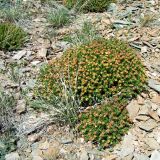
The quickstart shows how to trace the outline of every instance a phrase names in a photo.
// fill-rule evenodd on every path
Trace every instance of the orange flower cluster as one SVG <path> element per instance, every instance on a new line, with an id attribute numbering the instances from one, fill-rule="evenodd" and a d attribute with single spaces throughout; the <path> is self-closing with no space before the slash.
<path id="1" fill-rule="evenodd" d="M 91 141 L 95 144 L 102 148 L 113 146 L 118 143 L 121 139 L 122 136 L 127 132 L 131 125 L 131 122 L 128 116 L 127 111 L 125 108 L 125 102 L 121 101 L 113 101 L 115 102 L 110 102 L 101 106 L 96 107 L 96 108 L 91 110 L 86 113 L 86 112 L 80 114 L 79 119 L 80 117 L 80 124 L 78 125 L 78 129 L 80 132 L 84 137 L 86 141 Z"/>
<path id="2" fill-rule="evenodd" d="M 140 58 L 136 55 L 135 51 L 131 48 L 124 42 L 114 39 L 109 40 L 101 39 L 102 40 L 94 41 L 87 45 L 83 45 L 77 48 L 70 49 L 59 59 L 53 60 L 47 67 L 42 70 L 37 84 L 42 87 L 39 91 L 47 98 L 52 94 L 61 94 L 60 79 L 65 79 L 66 84 L 70 86 L 76 93 L 79 97 L 82 103 L 82 105 L 87 106 L 99 102 L 103 99 L 107 97 L 111 97 L 118 94 L 122 98 L 130 98 L 134 97 L 138 94 L 144 90 L 144 86 L 146 82 L 146 76 L 144 70 L 143 64 L 141 62 Z"/>

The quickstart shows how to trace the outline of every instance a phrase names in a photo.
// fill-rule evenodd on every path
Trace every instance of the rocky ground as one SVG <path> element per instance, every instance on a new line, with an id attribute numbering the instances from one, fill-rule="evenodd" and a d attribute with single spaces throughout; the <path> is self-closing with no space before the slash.
<path id="1" fill-rule="evenodd" d="M 6 160 L 47 160 L 51 159 L 68 160 L 160 160 L 160 4 L 158 0 L 131 1 L 124 3 L 112 4 L 106 13 L 97 13 L 79 14 L 71 25 L 55 30 L 48 24 L 44 15 L 47 6 L 44 6 L 37 2 L 31 5 L 33 10 L 39 12 L 23 25 L 23 27 L 30 35 L 30 39 L 26 46 L 21 51 L 3 53 L 5 52 L 0 51 L 0 81 L 2 86 L 6 91 L 14 93 L 17 101 L 16 111 L 15 112 L 16 118 L 15 123 L 17 124 L 16 129 L 16 134 L 19 138 L 17 145 L 17 150 L 11 153 L 6 155 Z M 129 130 L 128 134 L 124 136 L 122 142 L 115 147 L 100 151 L 94 146 L 90 142 L 86 143 L 83 138 L 77 137 L 69 130 L 68 126 L 62 127 L 57 127 L 50 119 L 47 113 L 37 111 L 29 107 L 28 100 L 33 98 L 32 90 L 34 86 L 36 77 L 41 66 L 46 63 L 51 59 L 62 55 L 63 53 L 71 44 L 63 40 L 64 36 L 79 29 L 84 21 L 89 21 L 96 27 L 98 34 L 106 38 L 115 37 L 128 41 L 131 46 L 136 49 L 145 65 L 147 74 L 149 78 L 148 85 L 148 91 L 139 95 L 137 99 L 131 101 L 127 107 L 130 117 L 133 121 L 133 127 Z M 18 76 L 13 77 L 13 73 Z M 52 31 L 54 35 L 52 36 Z"/>

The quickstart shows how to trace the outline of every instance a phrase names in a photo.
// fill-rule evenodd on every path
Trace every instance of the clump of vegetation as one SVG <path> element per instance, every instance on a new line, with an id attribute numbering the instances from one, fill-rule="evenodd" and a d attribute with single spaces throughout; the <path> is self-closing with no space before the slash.
<path id="1" fill-rule="evenodd" d="M 59 59 L 54 60 L 47 66 L 41 70 L 37 83 L 38 92 L 45 98 L 49 99 L 51 95 L 62 95 L 62 90 L 59 81 L 60 77 L 65 77 L 66 83 L 68 87 L 69 85 L 79 97 L 82 105 L 86 106 L 94 104 L 102 100 L 107 97 L 113 97 L 114 95 L 118 95 L 122 98 L 132 98 L 143 91 L 145 88 L 146 77 L 143 65 L 133 49 L 129 47 L 126 43 L 116 39 L 104 40 L 106 39 L 100 39 L 102 40 L 97 40 L 85 45 L 76 48 L 70 49 L 64 53 L 64 55 Z"/>
<path id="2" fill-rule="evenodd" d="M 12 22 L 16 23 L 29 17 L 29 12 L 27 7 L 26 9 L 26 7 L 23 3 L 22 5 L 22 1 L 15 1 L 13 4 L 13 1 L 9 0 L 11 1 L 0 2 L 0 18 L 4 20 L 2 21 L 8 22 Z"/>
<path id="3" fill-rule="evenodd" d="M 48 14 L 47 18 L 49 23 L 54 27 L 58 28 L 66 25 L 70 23 L 71 21 L 71 17 L 70 13 L 68 9 L 62 6 L 59 7 L 55 9 L 52 9 Z"/>
<path id="4" fill-rule="evenodd" d="M 12 132 L 8 132 L 2 135 L 0 135 L 0 160 L 5 160 L 5 155 L 15 150 L 16 148 L 16 138 Z"/>
<path id="5" fill-rule="evenodd" d="M 86 141 L 92 141 L 94 144 L 99 145 L 100 148 L 104 148 L 113 146 L 119 142 L 124 134 L 127 133 L 127 132 L 131 125 L 131 122 L 128 115 L 127 111 L 125 107 L 126 103 L 125 101 L 121 101 L 116 100 L 109 102 L 106 104 L 102 104 L 101 106 L 97 106 L 97 107 L 81 113 L 79 117 L 80 121 L 80 124 L 78 125 L 78 129 L 82 135 L 83 135 Z"/>
<path id="6" fill-rule="evenodd" d="M 13 111 L 16 104 L 15 98 L 14 98 L 12 94 L 9 94 L 5 93 L 1 88 L 0 91 L 0 160 L 5 160 L 5 155 L 10 152 L 14 151 L 16 147 L 16 138 L 14 132 L 14 121 L 15 117 Z"/>
<path id="7" fill-rule="evenodd" d="M 87 12 L 85 11 L 94 12 L 102 12 L 106 10 L 110 4 L 111 3 L 116 1 L 114 0 L 63 0 L 64 5 L 71 9 L 72 8 L 77 9 L 75 10 L 82 11 L 80 10 Z"/>
<path id="8" fill-rule="evenodd" d="M 72 44 L 73 45 L 78 45 L 76 46 L 88 43 L 92 41 L 100 38 L 100 35 L 97 34 L 96 29 L 92 24 L 91 22 L 84 22 L 84 25 L 83 23 L 82 28 L 73 34 L 65 36 L 64 39 L 64 41 L 66 41 Z"/>
<path id="9" fill-rule="evenodd" d="M 15 25 L 14 25 L 10 23 L 4 23 L 0 24 L 0 50 L 16 50 L 21 48 L 24 44 L 26 40 L 27 35 L 26 32 L 25 32 L 20 28 Z"/>
<path id="10" fill-rule="evenodd" d="M 16 102 L 13 96 L 13 95 L 6 94 L 1 88 L 0 90 L 0 131 L 4 131 L 3 132 L 11 129 L 13 126 L 12 120 L 13 116 L 13 112 Z"/>
<path id="11" fill-rule="evenodd" d="M 56 122 L 56 123 L 69 125 L 70 127 L 74 128 L 78 120 L 78 114 L 80 106 L 80 104 L 76 97 L 75 93 L 72 90 L 69 86 L 67 86 L 64 79 L 62 79 L 60 80 L 62 92 L 63 90 L 62 96 L 57 96 L 53 94 L 52 95 L 48 100 L 41 96 L 43 95 L 39 95 L 39 97 L 30 103 L 30 106 L 35 109 L 38 110 L 48 111 L 50 114 L 51 119 L 52 117 L 52 121 Z"/>

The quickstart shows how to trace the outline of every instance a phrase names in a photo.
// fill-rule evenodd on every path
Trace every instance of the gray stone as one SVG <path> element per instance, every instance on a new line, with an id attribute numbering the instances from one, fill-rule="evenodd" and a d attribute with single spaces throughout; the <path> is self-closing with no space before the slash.
<path id="1" fill-rule="evenodd" d="M 119 18 L 123 18 L 128 17 L 128 14 L 129 16 L 132 12 L 132 11 L 128 9 L 125 11 L 124 9 L 124 12 L 118 13 L 119 17 Z"/>
<path id="2" fill-rule="evenodd" d="M 157 113 L 160 118 L 160 108 L 158 108 Z"/>
<path id="3" fill-rule="evenodd" d="M 133 155 L 131 154 L 133 153 L 135 148 L 134 147 L 134 143 L 135 137 L 133 135 L 129 134 L 127 136 L 126 134 L 122 143 L 122 146 L 120 152 L 118 152 L 119 156 L 122 158 L 123 158 L 129 155 Z"/>
<path id="4" fill-rule="evenodd" d="M 114 24 L 126 25 L 130 25 L 131 23 L 128 21 L 120 20 L 116 20 L 115 19 Z"/>
<path id="5" fill-rule="evenodd" d="M 148 51 L 148 47 L 147 46 L 143 46 L 142 48 L 141 46 L 141 54 L 146 53 Z"/>
<path id="6" fill-rule="evenodd" d="M 140 115 L 136 117 L 136 120 L 141 121 L 147 121 L 150 117 L 144 115 Z"/>
<path id="7" fill-rule="evenodd" d="M 71 138 L 65 139 L 67 138 L 62 138 L 61 141 L 62 144 L 68 144 L 73 143 L 73 140 Z"/>
<path id="8" fill-rule="evenodd" d="M 64 159 L 71 160 L 77 160 L 77 155 L 73 153 L 71 153 L 69 152 L 68 154 L 64 155 Z"/>
<path id="9" fill-rule="evenodd" d="M 2 60 L 0 60 L 0 70 L 5 70 L 4 61 Z"/>
<path id="10" fill-rule="evenodd" d="M 160 44 L 158 44 L 157 47 L 158 48 L 160 49 Z"/>
<path id="11" fill-rule="evenodd" d="M 150 148 L 155 150 L 156 149 L 160 149 L 160 146 L 157 141 L 153 138 L 145 138 L 145 140 L 144 138 L 145 142 Z"/>
<path id="12" fill-rule="evenodd" d="M 125 10 L 122 12 L 118 13 L 118 17 L 120 17 L 122 19 L 127 17 L 132 14 L 132 12 L 136 11 L 137 10 L 139 9 L 136 7 L 134 7 L 130 6 L 132 7 L 127 7 L 126 10 Z"/>
<path id="13" fill-rule="evenodd" d="M 109 153 L 105 156 L 104 157 L 102 160 L 116 160 L 117 158 L 117 156 L 115 155 L 110 155 Z"/>
<path id="14" fill-rule="evenodd" d="M 39 156 L 33 156 L 33 159 L 31 160 L 42 160 L 44 159 Z"/>
<path id="15" fill-rule="evenodd" d="M 33 150 L 31 154 L 33 156 L 31 157 L 38 156 L 42 155 L 42 152 L 43 154 L 42 150 L 36 149 L 34 150 Z"/>
<path id="16" fill-rule="evenodd" d="M 160 104 L 160 95 L 154 95 L 151 100 L 153 103 Z"/>
<path id="17" fill-rule="evenodd" d="M 99 158 L 98 157 L 91 154 L 89 154 L 89 160 L 96 160 L 94 159 L 99 160 L 101 159 Z"/>
<path id="18" fill-rule="evenodd" d="M 150 117 L 151 117 L 157 121 L 159 121 L 159 117 L 157 113 L 157 112 L 150 110 L 149 113 Z"/>
<path id="19" fill-rule="evenodd" d="M 34 67 L 35 66 L 40 63 L 42 62 L 38 60 L 34 60 L 36 61 L 32 61 L 31 63 Z"/>
<path id="20" fill-rule="evenodd" d="M 160 93 L 160 82 L 156 81 L 157 80 L 150 79 L 148 82 L 148 86 L 156 91 Z"/>
<path id="21" fill-rule="evenodd" d="M 132 11 L 132 12 L 138 10 L 138 8 L 136 7 L 129 6 L 131 7 L 127 7 L 127 10 Z"/>
<path id="22" fill-rule="evenodd" d="M 36 150 L 38 147 L 40 142 L 36 142 L 31 145 L 32 150 Z"/>
<path id="23" fill-rule="evenodd" d="M 140 129 L 144 130 L 148 132 L 152 131 L 158 124 L 157 124 L 155 120 L 151 119 L 147 120 L 149 121 L 143 122 L 142 122 L 138 125 Z"/>
<path id="24" fill-rule="evenodd" d="M 107 11 L 109 12 L 113 12 L 111 13 L 116 14 L 118 8 L 116 4 L 115 3 L 111 3 L 108 8 Z"/>
<path id="25" fill-rule="evenodd" d="M 45 58 L 47 54 L 47 48 L 43 47 L 38 51 L 37 56 L 39 58 Z"/>
<path id="26" fill-rule="evenodd" d="M 88 154 L 85 150 L 83 150 L 81 151 L 80 160 L 88 160 L 89 159 Z"/>
<path id="27" fill-rule="evenodd" d="M 137 160 L 149 160 L 149 157 L 147 155 L 141 154 L 134 154 L 134 158 Z"/>
<path id="28" fill-rule="evenodd" d="M 41 150 L 45 150 L 49 149 L 50 144 L 48 143 L 50 142 L 46 141 L 41 143 L 40 143 L 38 148 Z"/>
<path id="29" fill-rule="evenodd" d="M 156 150 L 152 152 L 150 160 L 160 160 L 160 152 Z"/>
<path id="30" fill-rule="evenodd" d="M 35 131 L 36 130 L 40 129 L 47 125 L 51 123 L 51 120 L 47 114 L 41 114 L 41 116 L 37 117 L 35 116 L 37 115 L 33 115 L 26 117 L 25 121 L 20 124 L 17 129 L 17 134 L 18 136 L 27 135 Z"/>
<path id="31" fill-rule="evenodd" d="M 23 51 L 20 51 L 12 57 L 12 58 L 16 60 L 20 60 L 27 52 L 26 50 L 21 50 Z"/>
<path id="32" fill-rule="evenodd" d="M 5 156 L 5 160 L 20 160 L 20 157 L 18 153 L 17 152 L 14 152 L 10 153 Z"/>
<path id="33" fill-rule="evenodd" d="M 157 104 L 153 103 L 152 102 L 152 106 L 151 104 L 153 110 L 156 111 L 159 107 Z"/>
<path id="34" fill-rule="evenodd" d="M 56 42 L 52 42 L 52 47 L 55 52 L 59 52 L 64 50 L 64 51 L 68 49 L 70 46 L 71 45 L 67 42 L 63 41 L 59 41 L 59 42 L 54 43 Z"/>
<path id="35" fill-rule="evenodd" d="M 152 107 L 150 106 L 149 105 L 145 103 L 145 105 L 143 105 L 140 107 L 140 111 L 139 111 L 138 115 L 148 115 L 149 113 L 149 109 Z"/>
<path id="36" fill-rule="evenodd" d="M 123 160 L 132 160 L 134 156 L 132 155 L 134 154 L 131 154 L 123 158 Z"/>
<path id="37" fill-rule="evenodd" d="M 28 141 L 32 143 L 36 141 L 40 138 L 40 135 L 38 134 L 32 134 L 28 136 Z"/>
<path id="38" fill-rule="evenodd" d="M 143 97 L 139 95 L 138 97 L 137 95 L 137 103 L 140 105 L 144 105 L 144 98 Z"/>
<path id="39" fill-rule="evenodd" d="M 19 114 L 23 113 L 24 111 L 25 113 L 26 107 L 26 103 L 24 99 L 20 100 L 18 100 L 16 108 L 16 112 Z"/>
<path id="40" fill-rule="evenodd" d="M 21 74 L 28 72 L 31 72 L 32 68 L 30 67 L 26 67 L 24 68 L 23 68 L 19 71 L 21 71 Z"/>
<path id="41" fill-rule="evenodd" d="M 96 149 L 86 149 L 87 153 L 100 156 L 103 156 L 105 154 L 103 152 Z"/>
<path id="42" fill-rule="evenodd" d="M 129 111 L 129 116 L 131 120 L 135 120 L 134 119 L 137 115 L 139 111 L 140 107 L 137 103 L 137 101 L 133 101 L 135 100 L 131 101 L 131 102 L 127 107 L 128 113 Z"/>
<path id="43" fill-rule="evenodd" d="M 113 26 L 118 29 L 120 29 L 132 24 L 133 23 L 131 23 L 127 21 L 120 20 L 116 20 L 113 22 Z"/>

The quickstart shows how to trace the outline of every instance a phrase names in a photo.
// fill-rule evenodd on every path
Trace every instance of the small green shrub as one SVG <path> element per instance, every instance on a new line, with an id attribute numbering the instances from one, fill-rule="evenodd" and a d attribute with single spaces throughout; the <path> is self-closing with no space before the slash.
<path id="1" fill-rule="evenodd" d="M 105 11 L 108 7 L 110 3 L 115 2 L 115 0 L 63 0 L 64 5 L 67 7 L 71 9 L 72 8 L 74 8 L 79 11 L 83 10 L 81 11 L 97 12 L 101 12 Z"/>
<path id="2" fill-rule="evenodd" d="M 82 28 L 73 34 L 65 36 L 64 39 L 64 41 L 66 41 L 70 43 L 75 46 L 77 46 L 88 43 L 92 41 L 100 38 L 100 35 L 97 34 L 96 29 L 92 24 L 91 22 L 84 22 L 84 25 L 83 23 Z"/>
<path id="3" fill-rule="evenodd" d="M 118 94 L 122 98 L 131 98 L 135 97 L 145 89 L 146 77 L 143 65 L 133 49 L 129 47 L 126 43 L 119 40 L 113 39 L 109 40 L 101 39 L 102 40 L 97 40 L 85 45 L 76 48 L 70 49 L 64 53 L 64 55 L 59 59 L 54 60 L 47 66 L 43 68 L 40 73 L 39 77 L 37 81 L 37 90 L 35 87 L 35 92 L 37 92 L 45 98 L 49 99 L 50 95 L 61 95 L 62 91 L 59 81 L 60 77 L 64 77 L 68 86 L 70 86 L 79 97 L 82 104 L 86 106 L 94 104 L 101 101 L 106 97 L 111 97 Z"/>
<path id="4" fill-rule="evenodd" d="M 20 28 L 15 25 L 8 23 L 3 23 L 1 24 L 0 25 L 0 50 L 16 50 L 21 48 L 24 44 L 26 40 L 27 34 Z"/>
<path id="5" fill-rule="evenodd" d="M 131 125 L 131 121 L 129 119 L 127 111 L 125 107 L 125 102 L 114 101 L 112 102 L 107 103 L 109 104 L 104 104 L 88 111 L 81 113 L 79 117 L 80 123 L 77 128 L 84 137 L 86 141 L 92 141 L 94 144 L 99 145 L 100 148 L 104 148 L 113 146 L 119 142 L 124 134 L 127 133 L 127 132 Z"/>
<path id="6" fill-rule="evenodd" d="M 47 17 L 48 21 L 53 27 L 57 27 L 58 28 L 66 25 L 70 23 L 71 21 L 71 16 L 68 9 L 64 7 L 61 6 L 57 8 L 52 10 L 49 12 Z"/>

